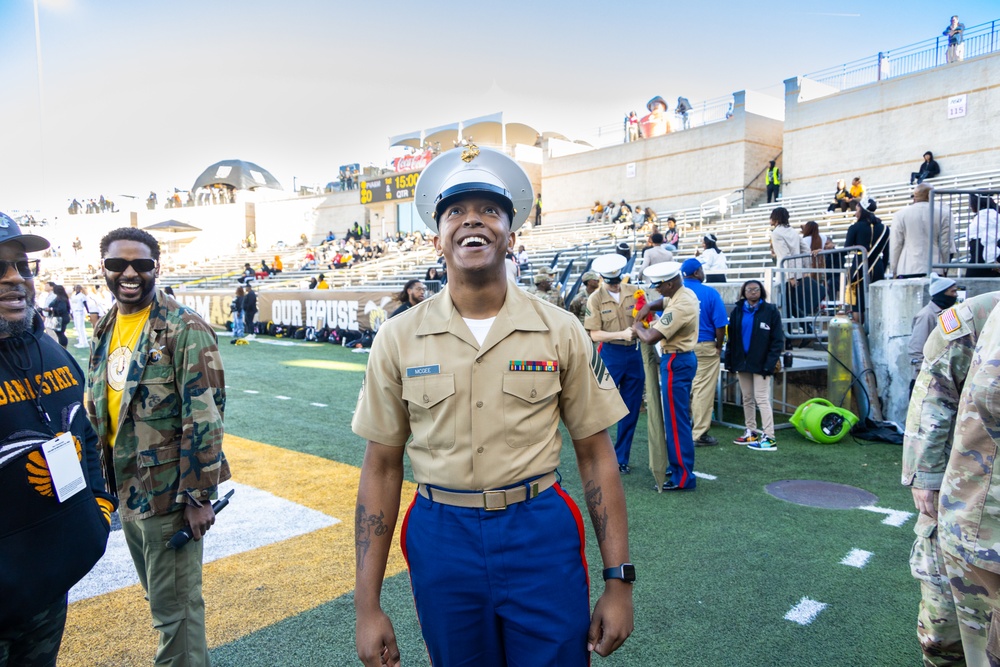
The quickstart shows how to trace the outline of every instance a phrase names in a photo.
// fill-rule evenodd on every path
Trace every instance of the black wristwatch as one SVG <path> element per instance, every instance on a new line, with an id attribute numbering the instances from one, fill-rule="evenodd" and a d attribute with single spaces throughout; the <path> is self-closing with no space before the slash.
<path id="1" fill-rule="evenodd" d="M 627 583 L 634 583 L 636 579 L 634 564 L 629 563 L 625 563 L 620 566 L 609 568 L 603 570 L 603 578 L 606 582 L 611 579 L 619 579 Z"/>

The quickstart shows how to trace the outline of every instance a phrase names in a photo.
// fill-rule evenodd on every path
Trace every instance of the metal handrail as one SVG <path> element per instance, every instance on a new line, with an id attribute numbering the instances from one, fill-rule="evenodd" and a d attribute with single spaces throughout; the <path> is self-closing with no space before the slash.
<path id="1" fill-rule="evenodd" d="M 945 63 L 945 53 L 948 47 L 948 38 L 941 35 L 919 42 L 804 75 L 804 78 L 830 86 L 840 91 L 933 68 Z M 994 52 L 1000 48 L 1000 19 L 965 29 L 963 35 L 964 59 Z"/>

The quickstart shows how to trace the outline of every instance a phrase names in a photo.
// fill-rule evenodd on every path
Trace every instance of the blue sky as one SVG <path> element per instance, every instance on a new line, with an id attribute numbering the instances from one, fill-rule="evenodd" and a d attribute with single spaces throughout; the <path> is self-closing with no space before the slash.
<path id="1" fill-rule="evenodd" d="M 0 210 L 58 205 L 73 197 L 140 195 L 189 185 L 208 164 L 231 157 L 251 160 L 270 170 L 284 185 L 324 183 L 334 178 L 338 164 L 384 162 L 389 136 L 503 110 L 509 119 L 574 136 L 619 120 L 657 93 L 672 101 L 680 94 L 695 102 L 750 88 L 782 97 L 782 80 L 939 35 L 954 12 L 969 26 L 1000 18 L 1000 6 L 984 0 L 885 2 L 846 1 L 835 7 L 812 0 L 696 3 L 575 0 L 563 3 L 514 0 L 491 4 L 454 1 L 351 3 L 329 0 L 260 1 L 39 0 L 42 67 L 40 96 L 32 0 L 0 0 Z"/>

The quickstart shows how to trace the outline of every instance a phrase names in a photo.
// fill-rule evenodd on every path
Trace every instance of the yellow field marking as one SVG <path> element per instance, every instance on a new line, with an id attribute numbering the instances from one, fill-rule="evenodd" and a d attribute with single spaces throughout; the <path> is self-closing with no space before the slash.
<path id="1" fill-rule="evenodd" d="M 330 460 L 232 436 L 225 435 L 224 449 L 233 469 L 233 479 L 342 520 L 339 524 L 250 551 L 238 554 L 204 565 L 204 592 L 209 647 L 220 646 L 332 600 L 354 589 L 354 509 L 360 469 Z M 137 585 L 71 604 L 59 659 L 60 667 L 101 667 L 151 664 L 157 641 L 142 589 Z M 394 576 L 406 568 L 398 545 L 403 513 L 413 497 L 416 485 L 404 481 L 400 515 L 385 576 Z M 282 521 L 282 517 L 260 517 L 261 521 Z"/>
<path id="2" fill-rule="evenodd" d="M 281 362 L 283 365 L 295 367 L 312 368 L 324 370 L 345 371 L 364 372 L 367 365 L 360 363 L 335 361 L 326 359 L 299 359 L 297 360 L 290 360 Z"/>

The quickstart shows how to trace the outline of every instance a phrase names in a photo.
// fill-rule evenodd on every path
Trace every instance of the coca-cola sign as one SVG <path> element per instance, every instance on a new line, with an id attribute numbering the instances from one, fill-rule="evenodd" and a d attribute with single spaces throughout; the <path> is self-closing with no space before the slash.
<path id="1" fill-rule="evenodd" d="M 434 156 L 432 150 L 428 149 L 420 152 L 393 159 L 393 167 L 394 171 L 399 172 L 422 170 L 430 163 Z"/>

